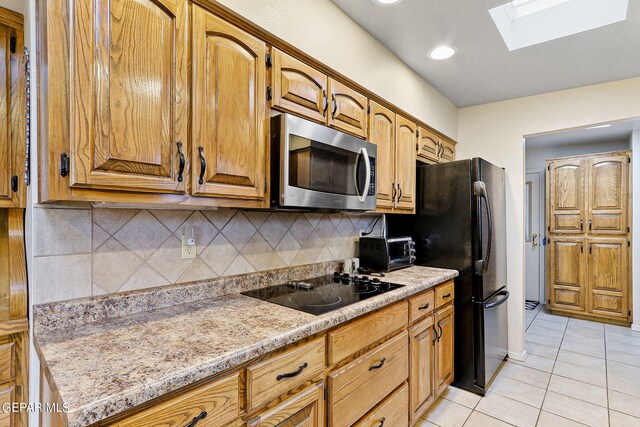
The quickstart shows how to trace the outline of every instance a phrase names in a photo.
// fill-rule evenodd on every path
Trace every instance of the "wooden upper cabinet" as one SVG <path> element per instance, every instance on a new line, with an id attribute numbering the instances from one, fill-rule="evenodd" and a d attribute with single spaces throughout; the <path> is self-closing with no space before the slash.
<path id="1" fill-rule="evenodd" d="M 548 169 L 548 183 L 547 187 L 549 192 L 548 200 L 549 206 L 549 231 L 559 233 L 580 233 L 584 231 L 584 205 L 583 201 L 584 187 L 584 183 L 583 162 L 578 159 L 571 159 L 569 160 L 558 160 L 549 162 Z"/>
<path id="2" fill-rule="evenodd" d="M 415 209 L 416 175 L 416 152 L 415 147 L 417 140 L 416 134 L 417 128 L 415 124 L 397 114 L 396 119 L 396 153 L 395 157 L 396 161 L 396 188 L 398 192 L 396 199 L 396 208 L 400 209 L 411 210 Z"/>
<path id="3" fill-rule="evenodd" d="M 273 108 L 293 113 L 322 123 L 326 123 L 328 108 L 328 77 L 310 66 L 273 47 L 272 49 L 273 73 L 272 77 L 273 91 L 273 99 L 271 104 Z"/>
<path id="4" fill-rule="evenodd" d="M 394 197 L 396 193 L 395 186 L 395 125 L 396 115 L 391 111 L 374 102 L 370 101 L 369 128 L 369 141 L 377 145 L 376 177 L 377 179 L 377 207 L 386 208 L 394 208 Z"/>
<path id="5" fill-rule="evenodd" d="M 266 43 L 197 6 L 193 6 L 193 28 L 192 67 L 193 71 L 192 108 L 192 186 L 194 195 L 252 199 L 264 199 L 266 190 L 266 73 L 265 69 Z"/>
<path id="6" fill-rule="evenodd" d="M 627 211 L 629 178 L 629 157 L 625 155 L 619 156 L 605 156 L 589 159 L 586 163 L 588 182 L 587 204 L 588 210 L 589 232 L 593 234 L 626 234 L 628 225 Z"/>
<path id="7" fill-rule="evenodd" d="M 548 297 L 551 306 L 561 308 L 579 311 L 583 311 L 585 307 L 585 296 L 584 289 L 586 289 L 585 273 L 584 269 L 585 247 L 584 239 L 580 237 L 558 236 L 554 236 L 550 238 L 548 247 L 549 267 L 548 276 L 549 290 L 550 294 Z"/>
<path id="8" fill-rule="evenodd" d="M 447 387 L 453 380 L 454 358 L 454 305 L 447 305 L 434 314 L 435 321 L 434 326 L 438 332 L 438 336 L 435 345 L 435 362 L 434 379 L 435 383 L 434 388 L 437 395 L 441 395 Z"/>
<path id="9" fill-rule="evenodd" d="M 0 17 L 6 17 L 8 22 L 15 23 L 17 27 L 12 27 L 0 22 L 0 54 L 2 58 L 0 62 L 0 207 L 26 207 L 26 187 L 23 180 L 25 163 L 26 150 L 24 126 L 24 108 L 25 86 L 22 60 L 24 47 L 23 42 L 23 16 L 4 9 L 0 8 Z M 11 38 L 15 38 L 16 47 L 12 53 L 11 48 Z"/>
<path id="10" fill-rule="evenodd" d="M 441 145 L 440 158 L 441 163 L 447 162 L 451 162 L 455 160 L 455 143 L 445 140 L 441 140 L 440 147 Z"/>
<path id="11" fill-rule="evenodd" d="M 417 156 L 418 160 L 428 163 L 437 163 L 440 159 L 440 138 L 432 132 L 421 127 L 419 129 Z"/>
<path id="12" fill-rule="evenodd" d="M 629 293 L 628 242 L 626 238 L 590 238 L 589 241 L 587 269 L 589 289 L 590 312 L 606 316 L 628 318 L 629 303 L 628 299 Z"/>
<path id="13" fill-rule="evenodd" d="M 435 344 L 437 336 L 436 329 L 434 329 L 434 316 L 430 316 L 409 329 L 410 337 L 410 375 L 409 379 L 410 391 L 409 409 L 410 411 L 411 425 L 415 425 L 421 417 L 431 406 L 435 402 L 436 396 L 434 377 Z"/>
<path id="14" fill-rule="evenodd" d="M 70 31 L 72 67 L 71 120 L 71 186 L 78 187 L 181 193 L 185 192 L 186 179 L 180 177 L 180 143 L 184 152 L 187 144 L 188 64 L 187 0 L 121 0 L 116 2 L 105 0 L 72 1 L 68 8 L 74 14 Z"/>
<path id="15" fill-rule="evenodd" d="M 328 121 L 329 126 L 335 128 L 362 138 L 367 138 L 367 98 L 350 88 L 330 78 L 329 81 L 330 106 L 331 112 Z"/>

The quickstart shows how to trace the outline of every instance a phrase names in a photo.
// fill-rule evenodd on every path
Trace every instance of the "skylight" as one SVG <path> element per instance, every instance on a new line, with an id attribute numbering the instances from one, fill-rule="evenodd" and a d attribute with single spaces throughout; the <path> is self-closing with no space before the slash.
<path id="1" fill-rule="evenodd" d="M 628 0 L 514 0 L 489 10 L 492 17 L 502 37 L 510 51 L 568 36 L 626 20 Z"/>

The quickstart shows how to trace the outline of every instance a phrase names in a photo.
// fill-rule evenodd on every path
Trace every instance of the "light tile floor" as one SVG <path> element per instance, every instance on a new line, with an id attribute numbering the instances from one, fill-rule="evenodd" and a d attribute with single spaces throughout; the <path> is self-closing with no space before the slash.
<path id="1" fill-rule="evenodd" d="M 449 388 L 424 417 L 419 426 L 455 427 L 460 426 L 539 426 L 546 427 L 583 426 L 640 427 L 640 333 L 628 328 L 552 315 L 539 305 L 534 311 L 526 311 L 526 323 L 525 344 L 528 356 L 524 362 L 512 361 L 505 363 L 486 395 L 482 397 L 453 387 Z"/>

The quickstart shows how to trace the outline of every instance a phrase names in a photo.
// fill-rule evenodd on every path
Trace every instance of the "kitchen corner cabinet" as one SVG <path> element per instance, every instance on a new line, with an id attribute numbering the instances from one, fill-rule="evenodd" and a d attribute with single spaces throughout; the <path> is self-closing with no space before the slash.
<path id="1" fill-rule="evenodd" d="M 344 84 L 320 72 L 301 61 L 273 47 L 271 53 L 272 71 L 272 94 L 271 108 L 295 114 L 351 134 L 361 138 L 366 138 L 368 121 L 367 110 L 367 98 Z"/>
<path id="2" fill-rule="evenodd" d="M 187 0 L 159 0 L 142 2 L 135 0 L 112 2 L 105 0 L 80 1 L 72 0 L 69 6 L 72 15 L 70 33 L 71 82 L 73 89 L 70 95 L 71 118 L 70 177 L 71 187 L 130 190 L 184 194 L 186 190 L 182 157 L 187 150 L 188 138 L 188 27 Z"/>
<path id="3" fill-rule="evenodd" d="M 421 126 L 418 130 L 417 160 L 429 164 L 450 162 L 455 160 L 455 142 L 440 137 L 433 132 L 422 127 Z"/>
<path id="4" fill-rule="evenodd" d="M 25 125 L 25 81 L 23 69 L 23 52 L 24 48 L 23 33 L 23 16 L 16 13 L 0 7 L 0 54 L 3 58 L 0 62 L 0 207 L 26 207 L 26 187 L 23 180 L 26 154 Z"/>
<path id="5" fill-rule="evenodd" d="M 193 45 L 192 136 L 193 140 L 191 160 L 193 165 L 192 182 L 193 194 L 199 196 L 212 196 L 264 200 L 266 189 L 266 100 L 265 93 L 266 79 L 265 60 L 267 48 L 264 42 L 232 25 L 208 11 L 193 5 Z"/>

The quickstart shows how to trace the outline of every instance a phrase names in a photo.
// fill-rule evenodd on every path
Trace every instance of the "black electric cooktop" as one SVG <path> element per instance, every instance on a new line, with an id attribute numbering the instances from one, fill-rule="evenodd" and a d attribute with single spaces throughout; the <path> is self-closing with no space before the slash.
<path id="1" fill-rule="evenodd" d="M 312 314 L 317 315 L 332 311 L 350 305 L 404 286 L 383 281 L 377 278 L 371 279 L 365 277 L 351 276 L 347 274 L 334 273 L 333 275 L 323 276 L 305 280 L 289 282 L 285 284 L 244 292 L 242 294 L 248 296 L 298 310 Z"/>

